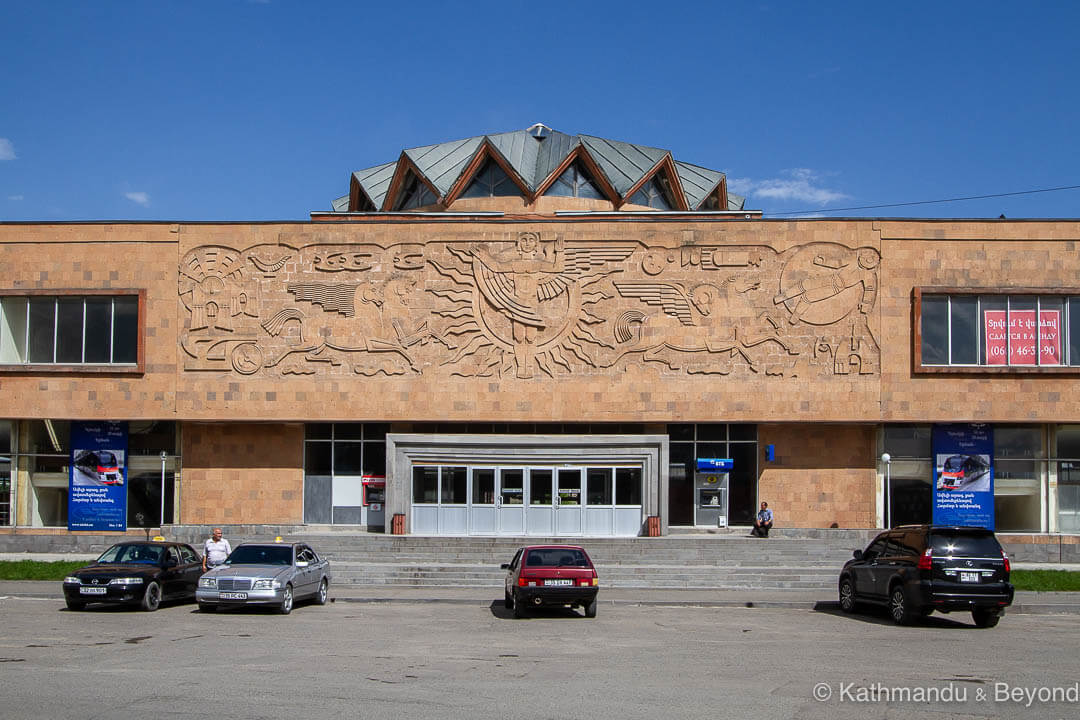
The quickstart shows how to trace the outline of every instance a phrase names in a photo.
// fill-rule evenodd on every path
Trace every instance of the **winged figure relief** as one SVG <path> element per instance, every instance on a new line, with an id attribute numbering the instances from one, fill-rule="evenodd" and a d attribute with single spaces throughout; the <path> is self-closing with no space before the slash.
<path id="1" fill-rule="evenodd" d="M 474 303 L 478 316 L 454 329 L 456 334 L 470 335 L 462 345 L 462 352 L 450 362 L 486 349 L 490 355 L 511 351 L 518 378 L 533 377 L 535 363 L 550 375 L 555 364 L 570 370 L 569 354 L 592 365 L 587 345 L 605 345 L 592 334 L 585 325 L 603 322 L 588 313 L 586 307 L 600 300 L 599 294 L 581 292 L 585 288 L 619 269 L 612 264 L 624 261 L 639 247 L 636 243 L 620 242 L 568 247 L 561 237 L 545 241 L 538 232 L 519 232 L 513 245 L 494 252 L 489 245 L 473 245 L 467 249 L 447 248 L 455 263 L 446 266 L 432 259 L 432 265 L 459 287 L 472 289 L 465 297 L 453 291 L 436 291 L 437 295 L 452 301 L 457 307 L 440 313 L 455 318 L 469 312 L 470 297 L 474 291 L 483 302 Z"/>

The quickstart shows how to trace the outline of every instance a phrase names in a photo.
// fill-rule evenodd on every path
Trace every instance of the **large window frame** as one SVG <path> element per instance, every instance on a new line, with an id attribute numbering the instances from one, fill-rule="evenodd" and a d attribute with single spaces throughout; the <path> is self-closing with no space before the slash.
<path id="1" fill-rule="evenodd" d="M 1070 340 L 1070 325 L 1076 323 L 1080 333 L 1080 312 L 1070 313 L 1070 305 L 1080 311 L 1080 288 L 1032 288 L 1028 287 L 1001 289 L 926 286 L 913 288 L 912 326 L 912 361 L 914 374 L 999 374 L 1080 375 L 1080 352 L 1073 352 L 1069 345 L 1080 341 L 1080 337 Z M 1009 309 L 1013 300 L 1019 301 L 1033 298 L 1036 310 L 1041 310 L 1043 300 L 1061 299 L 1060 307 L 1059 346 L 1060 364 L 1040 364 L 1039 351 L 1033 364 L 1013 364 L 1009 349 L 1003 364 L 990 364 L 985 356 L 983 316 L 979 309 L 984 298 L 996 298 L 1004 308 Z M 946 350 L 946 364 L 926 364 L 923 355 L 923 334 L 924 305 L 928 297 L 946 297 L 951 303 L 953 299 L 976 299 L 975 329 L 977 342 L 975 362 L 953 362 L 951 349 Z M 951 311 L 944 331 L 951 347 Z M 1042 347 L 1036 339 L 1036 348 Z"/>
<path id="2" fill-rule="evenodd" d="M 13 300 L 26 299 L 27 316 L 17 319 L 24 339 L 21 345 L 16 341 L 15 350 L 20 355 L 17 361 L 0 361 L 0 373 L 92 373 L 141 375 L 145 370 L 146 289 L 73 289 L 69 290 L 43 289 L 39 290 L 0 290 L 0 320 L 7 324 L 2 308 Z M 87 334 L 87 301 L 113 299 L 109 312 L 108 361 L 86 360 L 88 339 Z M 34 300 L 54 298 L 51 341 L 52 361 L 31 360 L 32 324 L 30 317 Z M 83 300 L 80 340 L 79 363 L 69 359 L 58 360 L 57 355 L 62 344 L 60 307 L 79 299 Z M 135 299 L 136 315 L 134 330 L 135 354 L 134 362 L 114 362 L 117 340 L 116 299 Z M 15 340 L 5 328 L 1 342 L 7 343 Z"/>

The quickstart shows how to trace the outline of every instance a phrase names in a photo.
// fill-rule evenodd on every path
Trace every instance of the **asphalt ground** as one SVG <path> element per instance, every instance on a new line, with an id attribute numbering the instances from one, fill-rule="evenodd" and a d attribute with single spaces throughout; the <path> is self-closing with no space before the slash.
<path id="1" fill-rule="evenodd" d="M 599 606 L 648 606 L 824 610 L 839 608 L 836 594 L 818 590 L 754 590 L 605 588 L 601 586 L 598 601 Z M 338 586 L 331 584 L 331 602 L 350 603 L 381 603 L 487 605 L 494 599 L 502 600 L 502 589 L 498 587 L 462 587 L 440 586 L 423 587 L 383 586 Z M 1080 593 L 1062 592 L 1018 592 L 1008 614 L 1080 614 Z M 0 598 L 63 599 L 61 583 L 56 581 L 0 581 Z"/>
<path id="2" fill-rule="evenodd" d="M 518 621 L 488 592 L 482 602 L 419 603 L 346 602 L 346 597 L 326 606 L 298 605 L 287 618 L 261 608 L 202 614 L 191 604 L 166 604 L 154 614 L 106 606 L 71 613 L 58 598 L 8 597 L 0 601 L 0 715 L 7 720 L 213 717 L 231 720 L 292 717 L 387 719 L 568 718 L 796 718 L 805 719 L 1075 718 L 1079 707 L 1080 625 L 1070 616 L 1009 615 L 994 629 L 976 629 L 968 615 L 930 617 L 911 627 L 897 627 L 879 613 L 844 614 L 834 609 L 723 609 L 614 603 L 615 592 L 594 620 L 568 610 L 543 610 Z"/>

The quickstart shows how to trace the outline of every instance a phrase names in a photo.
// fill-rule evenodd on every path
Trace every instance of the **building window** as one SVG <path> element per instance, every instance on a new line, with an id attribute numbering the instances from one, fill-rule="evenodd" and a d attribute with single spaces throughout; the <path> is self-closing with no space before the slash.
<path id="1" fill-rule="evenodd" d="M 640 187 L 631 197 L 628 202 L 637 205 L 641 205 L 660 210 L 671 210 L 674 206 L 666 178 L 656 175 Z"/>
<path id="2" fill-rule="evenodd" d="M 1080 296 L 1036 293 L 1014 294 L 980 294 L 968 292 L 933 292 L 916 288 L 917 328 L 917 364 L 921 369 L 954 368 L 987 368 L 1015 370 L 1024 368 L 1065 369 L 1080 367 Z"/>
<path id="3" fill-rule="evenodd" d="M 386 436 L 390 424 L 380 423 L 310 423 L 305 426 L 304 461 L 305 488 L 304 513 L 305 523 L 361 525 L 367 521 L 363 480 L 386 476 Z"/>
<path id="4" fill-rule="evenodd" d="M 694 487 L 698 458 L 729 458 L 733 460 L 733 468 L 728 474 L 728 524 L 752 524 L 757 510 L 757 426 L 749 424 L 668 424 L 667 429 L 670 440 L 669 489 L 669 525 L 695 525 L 694 514 L 696 503 Z"/>
<path id="5" fill-rule="evenodd" d="M 6 295 L 0 298 L 0 366 L 42 365 L 69 366 L 115 366 L 136 367 L 140 365 L 140 311 L 142 296 L 140 292 L 120 295 L 95 294 L 31 295 Z"/>
<path id="6" fill-rule="evenodd" d="M 497 163 L 488 159 L 475 176 L 462 195 L 463 198 L 472 198 L 521 196 L 521 191 L 518 186 Z"/>
<path id="7" fill-rule="evenodd" d="M 397 211 L 413 210 L 422 207 L 433 205 L 437 203 L 437 197 L 424 182 L 420 180 L 415 173 L 409 172 L 406 177 L 403 187 L 399 195 L 399 199 L 393 209 Z"/>
<path id="8" fill-rule="evenodd" d="M 697 209 L 705 211 L 718 211 L 723 209 L 725 210 L 728 208 L 720 208 L 720 195 L 719 191 L 716 191 L 707 196 Z"/>
<path id="9" fill-rule="evenodd" d="M 13 522 L 13 515 L 12 510 L 13 504 L 11 476 L 12 464 L 12 422 L 8 420 L 0 420 L 0 526 L 10 526 Z"/>
<path id="10" fill-rule="evenodd" d="M 1058 532 L 1076 534 L 1080 533 L 1080 425 L 1066 425 L 1058 428 L 1056 435 L 1055 461 L 1057 477 L 1057 514 Z"/>
<path id="11" fill-rule="evenodd" d="M 561 174 L 544 194 L 551 196 L 597 199 L 604 200 L 605 196 L 599 191 L 590 177 L 579 163 L 575 162 Z"/>
<path id="12" fill-rule="evenodd" d="M 66 527 L 68 523 L 68 503 L 72 454 L 70 421 L 46 419 L 10 423 L 7 428 L 0 422 L 0 514 L 6 497 L 9 504 L 7 523 L 35 527 Z M 175 522 L 177 503 L 177 477 L 182 462 L 177 452 L 178 442 L 177 424 L 171 421 L 132 421 L 128 423 L 127 455 L 124 459 L 127 472 L 126 522 L 129 528 L 147 528 Z M 4 455 L 5 442 L 11 455 Z M 12 480 L 22 483 L 18 488 Z"/>
<path id="13" fill-rule="evenodd" d="M 994 447 L 993 465 L 995 522 L 996 530 L 1004 532 L 1040 532 L 1042 525 L 1042 495 L 1045 483 L 1047 460 L 1043 451 L 1043 428 L 1039 426 L 1015 426 L 995 425 L 993 429 Z M 884 449 L 891 457 L 886 501 L 889 505 L 886 514 L 893 526 L 932 522 L 933 485 L 934 468 L 931 425 L 886 425 L 884 429 Z"/>

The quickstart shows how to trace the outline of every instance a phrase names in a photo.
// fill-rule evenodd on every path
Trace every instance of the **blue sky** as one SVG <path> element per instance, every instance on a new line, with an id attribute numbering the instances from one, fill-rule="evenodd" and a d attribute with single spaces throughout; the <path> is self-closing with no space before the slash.
<path id="1" fill-rule="evenodd" d="M 401 149 L 543 123 L 563 132 L 589 134 L 669 149 L 675 158 L 726 172 L 733 190 L 749 196 L 747 205 L 774 217 L 797 211 L 919 201 L 1080 185 L 1080 44 L 1080 2 L 822 2 L 450 2 L 375 3 L 224 0 L 197 2 L 0 2 L 0 20 L 0 220 L 303 220 L 347 191 L 350 172 L 396 159 Z M 1080 189 L 975 201 L 824 213 L 843 216 L 978 217 L 1080 217 Z"/>

